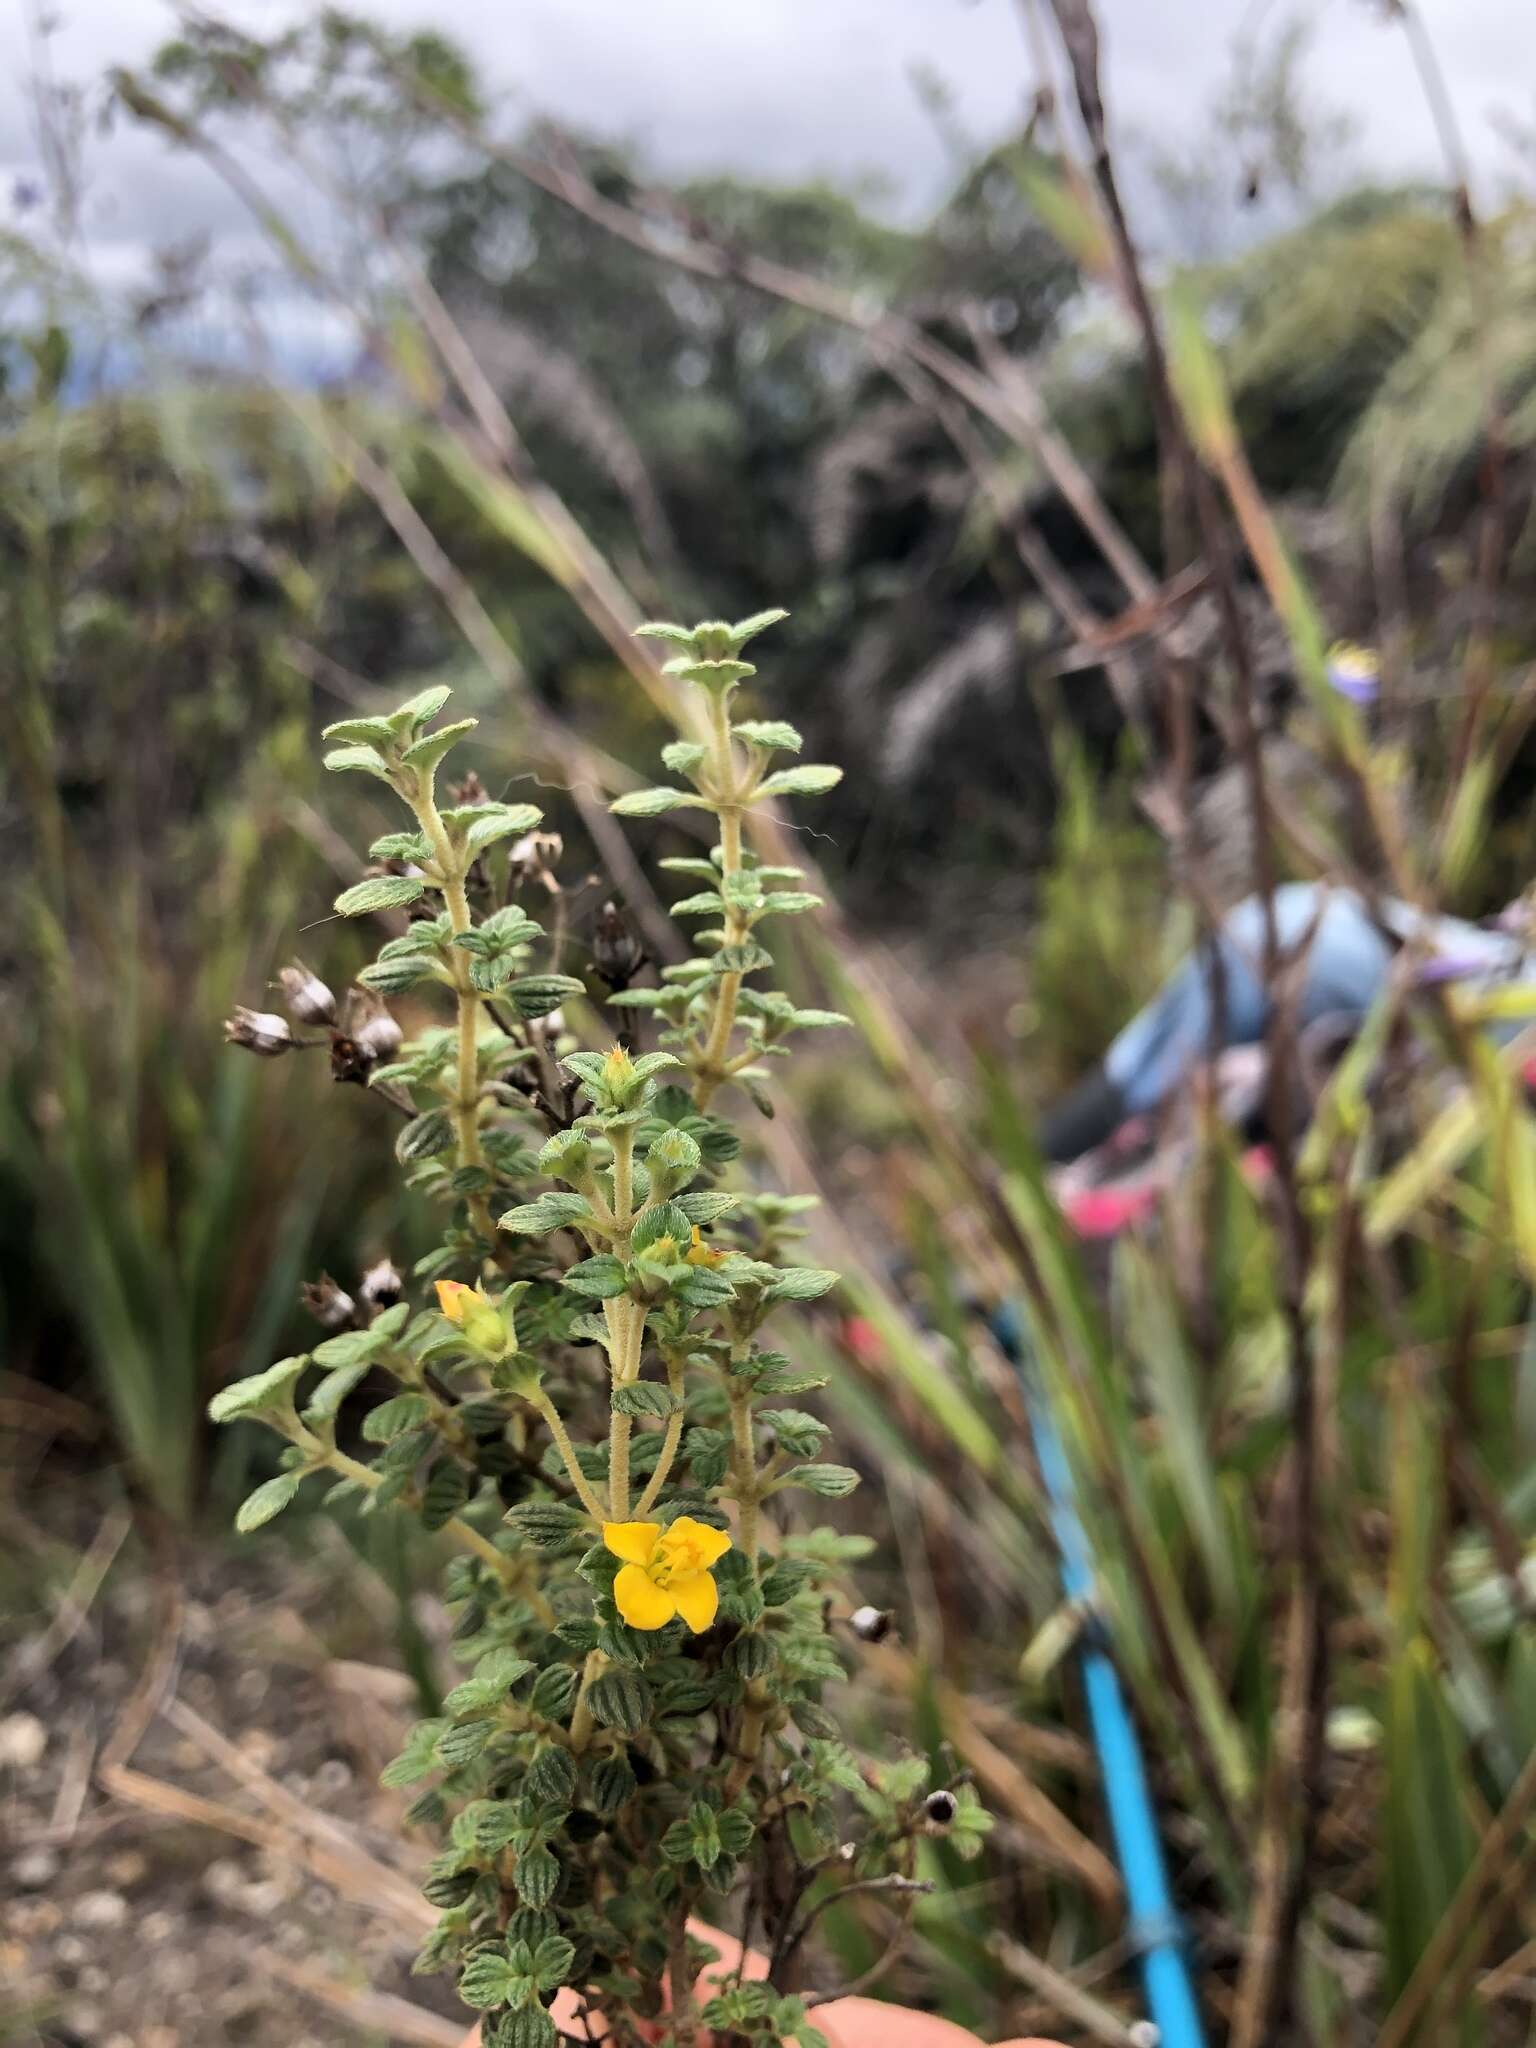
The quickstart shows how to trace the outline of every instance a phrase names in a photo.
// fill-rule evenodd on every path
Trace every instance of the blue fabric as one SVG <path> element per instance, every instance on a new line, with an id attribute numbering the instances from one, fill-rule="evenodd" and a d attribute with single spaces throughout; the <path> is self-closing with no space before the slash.
<path id="1" fill-rule="evenodd" d="M 1374 924 L 1362 899 L 1352 891 L 1332 889 L 1319 913 L 1322 884 L 1285 884 L 1274 892 L 1275 923 L 1282 950 L 1297 947 L 1316 918 L 1296 1015 L 1301 1027 L 1329 1014 L 1365 1015 L 1384 985 L 1395 948 Z M 1180 1085 L 1212 1045 L 1210 943 L 1186 960 L 1152 1002 L 1116 1037 L 1103 1062 L 1132 1115 L 1152 1110 Z M 1269 1008 L 1261 980 L 1265 936 L 1262 898 L 1253 896 L 1236 905 L 1223 921 L 1215 941 L 1222 967 L 1223 1013 L 1218 1041 L 1227 1046 L 1255 1044 L 1264 1036 Z M 1465 969 L 1464 979 L 1492 979 L 1513 973 L 1536 978 L 1536 967 L 1515 938 L 1452 918 L 1426 918 L 1406 904 L 1390 900 L 1382 906 L 1384 922 L 1397 939 L 1423 938 L 1440 957 Z M 1518 1026 L 1497 1028 L 1494 1035 L 1507 1038 Z"/>

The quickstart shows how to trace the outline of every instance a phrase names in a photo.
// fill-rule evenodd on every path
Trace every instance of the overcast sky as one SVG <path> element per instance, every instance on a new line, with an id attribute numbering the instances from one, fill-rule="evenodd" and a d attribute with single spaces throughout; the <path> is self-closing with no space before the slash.
<path id="1" fill-rule="evenodd" d="M 783 181 L 817 175 L 877 181 L 892 211 L 914 212 L 944 187 L 946 146 L 912 81 L 918 68 L 945 81 L 961 129 L 983 143 L 1015 127 L 1031 78 L 1017 0 L 531 0 L 370 0 L 375 12 L 401 26 L 426 22 L 463 39 L 511 116 L 540 110 L 641 143 L 665 167 L 740 170 Z M 1316 23 L 1307 74 L 1317 101 L 1350 110 L 1359 123 L 1351 161 L 1379 173 L 1435 172 L 1437 160 L 1431 127 L 1400 31 L 1384 28 L 1373 0 L 1319 0 L 1298 10 L 1281 0 L 1101 0 L 1112 115 L 1122 130 L 1192 139 L 1191 127 L 1227 65 L 1234 36 L 1256 19 L 1266 31 L 1300 10 Z M 1420 0 L 1487 196 L 1515 175 L 1516 160 L 1489 120 L 1497 111 L 1529 122 L 1536 111 L 1536 0 Z M 144 135 L 124 131 L 95 146 L 88 223 L 104 276 L 133 269 L 139 251 L 202 226 L 233 240 L 239 232 L 231 202 L 219 198 L 205 172 Z M 86 82 L 110 62 L 142 59 L 174 23 L 166 0 L 0 0 L 0 174 L 7 192 L 35 170 L 37 154 L 27 110 L 28 10 L 52 6 L 63 23 L 52 44 L 59 73 Z M 294 13 L 274 0 L 232 0 L 225 11 L 252 28 L 275 28 Z"/>

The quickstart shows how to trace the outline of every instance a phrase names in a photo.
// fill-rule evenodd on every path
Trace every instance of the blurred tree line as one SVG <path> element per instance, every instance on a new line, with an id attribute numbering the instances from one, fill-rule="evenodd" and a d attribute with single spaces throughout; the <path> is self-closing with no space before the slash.
<path id="1" fill-rule="evenodd" d="M 325 428 L 335 417 L 382 462 L 524 668 L 531 697 L 622 761 L 649 754 L 655 719 L 568 592 L 448 460 L 430 369 L 412 414 L 379 351 L 392 316 L 369 234 L 416 251 L 544 477 L 647 611 L 737 616 L 784 594 L 793 607 L 775 686 L 814 754 L 846 765 L 819 856 L 859 916 L 941 954 L 1040 941 L 1042 1001 L 1063 999 L 1058 1071 L 1143 992 L 1165 895 L 1155 840 L 1130 803 L 1139 746 L 1093 647 L 1074 646 L 1016 545 L 1020 519 L 1045 540 L 1093 620 L 1112 620 L 1124 600 L 1045 468 L 985 420 L 966 419 L 879 341 L 740 280 L 677 270 L 504 163 L 453 145 L 386 76 L 356 88 L 347 24 L 329 15 L 266 46 L 204 24 L 119 100 L 207 159 L 265 117 L 324 165 L 365 163 L 349 254 L 322 280 L 293 260 L 271 307 L 276 337 L 295 307 L 363 306 L 345 373 L 296 379 L 249 347 L 239 370 L 188 353 L 188 331 L 239 325 L 272 272 L 234 293 L 195 250 L 168 248 L 151 286 L 106 308 L 73 269 L 69 225 L 0 242 L 0 394 L 10 486 L 0 510 L 0 827 L 17 914 L 0 933 L 0 1050 L 7 1075 L 10 1348 L 35 1356 L 50 1318 L 77 1326 L 81 1235 L 94 1243 L 94 1355 L 134 1359 L 146 1387 L 177 1356 L 185 1427 L 213 1352 L 246 1342 L 254 1319 L 231 1270 L 273 1286 L 258 1327 L 282 1324 L 306 1235 L 280 1260 L 259 1194 L 238 1218 L 195 1190 L 210 1117 L 232 1117 L 252 1151 L 226 1189 L 263 1186 L 262 1149 L 313 1143 L 314 1115 L 288 1090 L 292 1128 L 261 1118 L 217 1054 L 216 1019 L 276 972 L 282 932 L 320 917 L 348 858 L 305 797 L 312 728 L 431 678 L 453 679 L 467 709 L 495 715 L 482 768 L 498 791 L 524 747 L 527 705 L 508 704 Z M 1223 117 L 1234 186 L 1289 183 L 1291 222 L 1193 270 L 1222 346 L 1253 465 L 1341 634 L 1388 620 L 1426 759 L 1448 746 L 1460 683 L 1443 659 L 1477 603 L 1475 503 L 1489 389 L 1501 409 L 1502 507 L 1510 562 L 1493 621 L 1506 664 L 1530 653 L 1531 448 L 1536 441 L 1536 249 L 1523 206 L 1489 224 L 1474 292 L 1445 193 L 1360 189 L 1295 218 L 1309 190 L 1305 113 L 1288 70 L 1248 81 Z M 1161 571 L 1156 434 L 1132 335 L 1041 218 L 1034 128 L 967 161 L 930 219 L 894 225 L 846 192 L 722 177 L 665 184 L 615 144 L 534 129 L 524 145 L 605 201 L 817 281 L 1035 392 L 1115 516 Z M 1471 908 L 1530 869 L 1517 720 L 1494 829 L 1457 878 Z M 1277 632 L 1261 643 L 1277 735 L 1288 717 L 1289 661 Z M 457 55 L 429 37 L 406 47 L 473 100 Z M 1075 919 L 1085 886 L 1116 907 L 1106 919 Z M 1220 787 L 1221 747 L 1205 732 L 1200 767 Z M 311 945 L 343 979 L 346 940 Z M 360 1174 L 348 1242 L 368 1239 Z"/>

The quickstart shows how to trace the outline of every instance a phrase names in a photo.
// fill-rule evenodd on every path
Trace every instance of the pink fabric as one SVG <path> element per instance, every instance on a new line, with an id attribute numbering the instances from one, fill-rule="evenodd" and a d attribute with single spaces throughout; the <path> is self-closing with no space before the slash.
<path id="1" fill-rule="evenodd" d="M 1266 1145 L 1258 1145 L 1248 1149 L 1242 1156 L 1241 1165 L 1245 1179 L 1251 1184 L 1259 1186 L 1266 1184 L 1272 1179 L 1274 1171 L 1273 1155 Z"/>
<path id="2" fill-rule="evenodd" d="M 845 1318 L 841 1327 L 842 1341 L 853 1357 L 861 1363 L 869 1364 L 879 1359 L 883 1349 L 878 1333 L 867 1319 L 856 1315 Z"/>
<path id="3" fill-rule="evenodd" d="M 1150 1212 L 1158 1198 L 1159 1190 L 1156 1185 L 1145 1183 L 1128 1189 L 1106 1188 L 1094 1189 L 1069 1197 L 1065 1205 L 1066 1219 L 1080 1237 L 1096 1239 L 1114 1236 L 1130 1224 Z"/>

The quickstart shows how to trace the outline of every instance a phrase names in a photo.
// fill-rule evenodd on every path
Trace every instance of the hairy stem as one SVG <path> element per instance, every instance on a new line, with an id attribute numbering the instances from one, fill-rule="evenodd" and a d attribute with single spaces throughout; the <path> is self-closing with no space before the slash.
<path id="1" fill-rule="evenodd" d="M 628 1383 L 637 1375 L 645 1315 L 644 1307 L 624 1297 L 603 1304 L 611 1338 L 611 1375 L 614 1386 Z M 613 1207 L 615 1231 L 614 1255 L 627 1259 L 634 1216 L 633 1191 L 634 1127 L 624 1127 L 610 1134 L 613 1156 Z M 632 1417 L 615 1411 L 611 1415 L 609 1441 L 609 1498 L 613 1519 L 629 1519 L 629 1460 Z"/>
<path id="2" fill-rule="evenodd" d="M 603 1651 L 595 1649 L 589 1652 L 585 1661 L 571 1720 L 570 1733 L 572 1749 L 580 1755 L 590 1741 L 594 1723 L 587 1701 L 592 1684 L 606 1666 L 608 1659 Z"/>
<path id="3" fill-rule="evenodd" d="M 734 1761 L 726 1782 L 725 1795 L 727 1803 L 734 1801 L 745 1787 L 758 1761 L 766 1728 L 771 1696 L 763 1679 L 753 1679 L 746 1686 L 745 1702 L 734 1748 Z"/>
<path id="4" fill-rule="evenodd" d="M 730 1414 L 732 1438 L 732 1474 L 741 1515 L 739 1548 L 747 1555 L 755 1575 L 757 1570 L 760 1492 L 749 1394 L 745 1387 L 733 1382 L 729 1389 Z"/>
<path id="5" fill-rule="evenodd" d="M 671 1927 L 668 1958 L 672 2030 L 678 2040 L 699 2040 L 699 2020 L 689 1959 L 687 1911 L 685 1906 L 675 1914 Z"/>
<path id="6" fill-rule="evenodd" d="M 541 1389 L 535 1399 L 535 1405 L 550 1431 L 578 1499 L 590 1515 L 600 1524 L 609 1517 L 580 1467 L 573 1444 L 564 1422 L 549 1396 Z"/>
<path id="7" fill-rule="evenodd" d="M 553 1611 L 542 1595 L 528 1583 L 526 1563 L 497 1549 L 492 1542 L 460 1517 L 454 1516 L 442 1525 L 441 1532 L 462 1550 L 478 1558 L 494 1571 L 504 1585 L 526 1598 L 546 1625 L 554 1623 Z M 334 1449 L 324 1449 L 324 1463 L 343 1477 L 373 1491 L 381 1484 L 380 1476 L 370 1468 Z"/>
<path id="8" fill-rule="evenodd" d="M 457 1047 L 456 1092 L 451 1106 L 457 1141 L 457 1164 L 462 1167 L 483 1167 L 485 1162 L 479 1134 L 478 1027 L 481 1001 L 472 983 L 470 957 L 455 945 L 448 950 L 457 1004 Z M 443 893 L 452 932 L 457 936 L 472 929 L 473 921 L 465 887 L 466 866 L 453 846 L 429 783 L 411 805 L 431 847 L 443 880 Z M 467 1198 L 471 1219 L 488 1242 L 495 1243 L 495 1226 L 483 1193 Z"/>
<path id="9" fill-rule="evenodd" d="M 614 1196 L 613 1219 L 619 1242 L 616 1248 L 621 1258 L 627 1252 L 629 1232 L 633 1221 L 633 1165 L 634 1127 L 628 1126 L 612 1132 L 610 1138 L 613 1154 L 613 1178 Z"/>
<path id="10" fill-rule="evenodd" d="M 711 697 L 710 721 L 714 752 L 713 773 L 719 808 L 722 883 L 740 871 L 742 860 L 741 804 L 726 701 L 723 693 Z M 743 976 L 728 972 L 720 978 L 710 1030 L 698 1058 L 695 1100 L 702 1111 L 729 1073 L 727 1058 Z M 727 906 L 724 919 L 725 945 L 740 945 L 750 933 L 744 914 L 733 907 L 722 885 Z"/>
<path id="11" fill-rule="evenodd" d="M 644 1519 L 657 1500 L 673 1465 L 686 1419 L 680 1404 L 667 1421 L 656 1465 L 636 1507 L 636 1518 Z M 666 1358 L 669 1389 L 680 1403 L 683 1391 L 683 1368 L 681 1358 L 670 1353 Z"/>
<path id="12" fill-rule="evenodd" d="M 609 1493 L 613 1520 L 624 1521 L 629 1519 L 629 1464 L 632 1418 L 626 1414 L 614 1413 L 611 1420 L 610 1437 Z"/>

